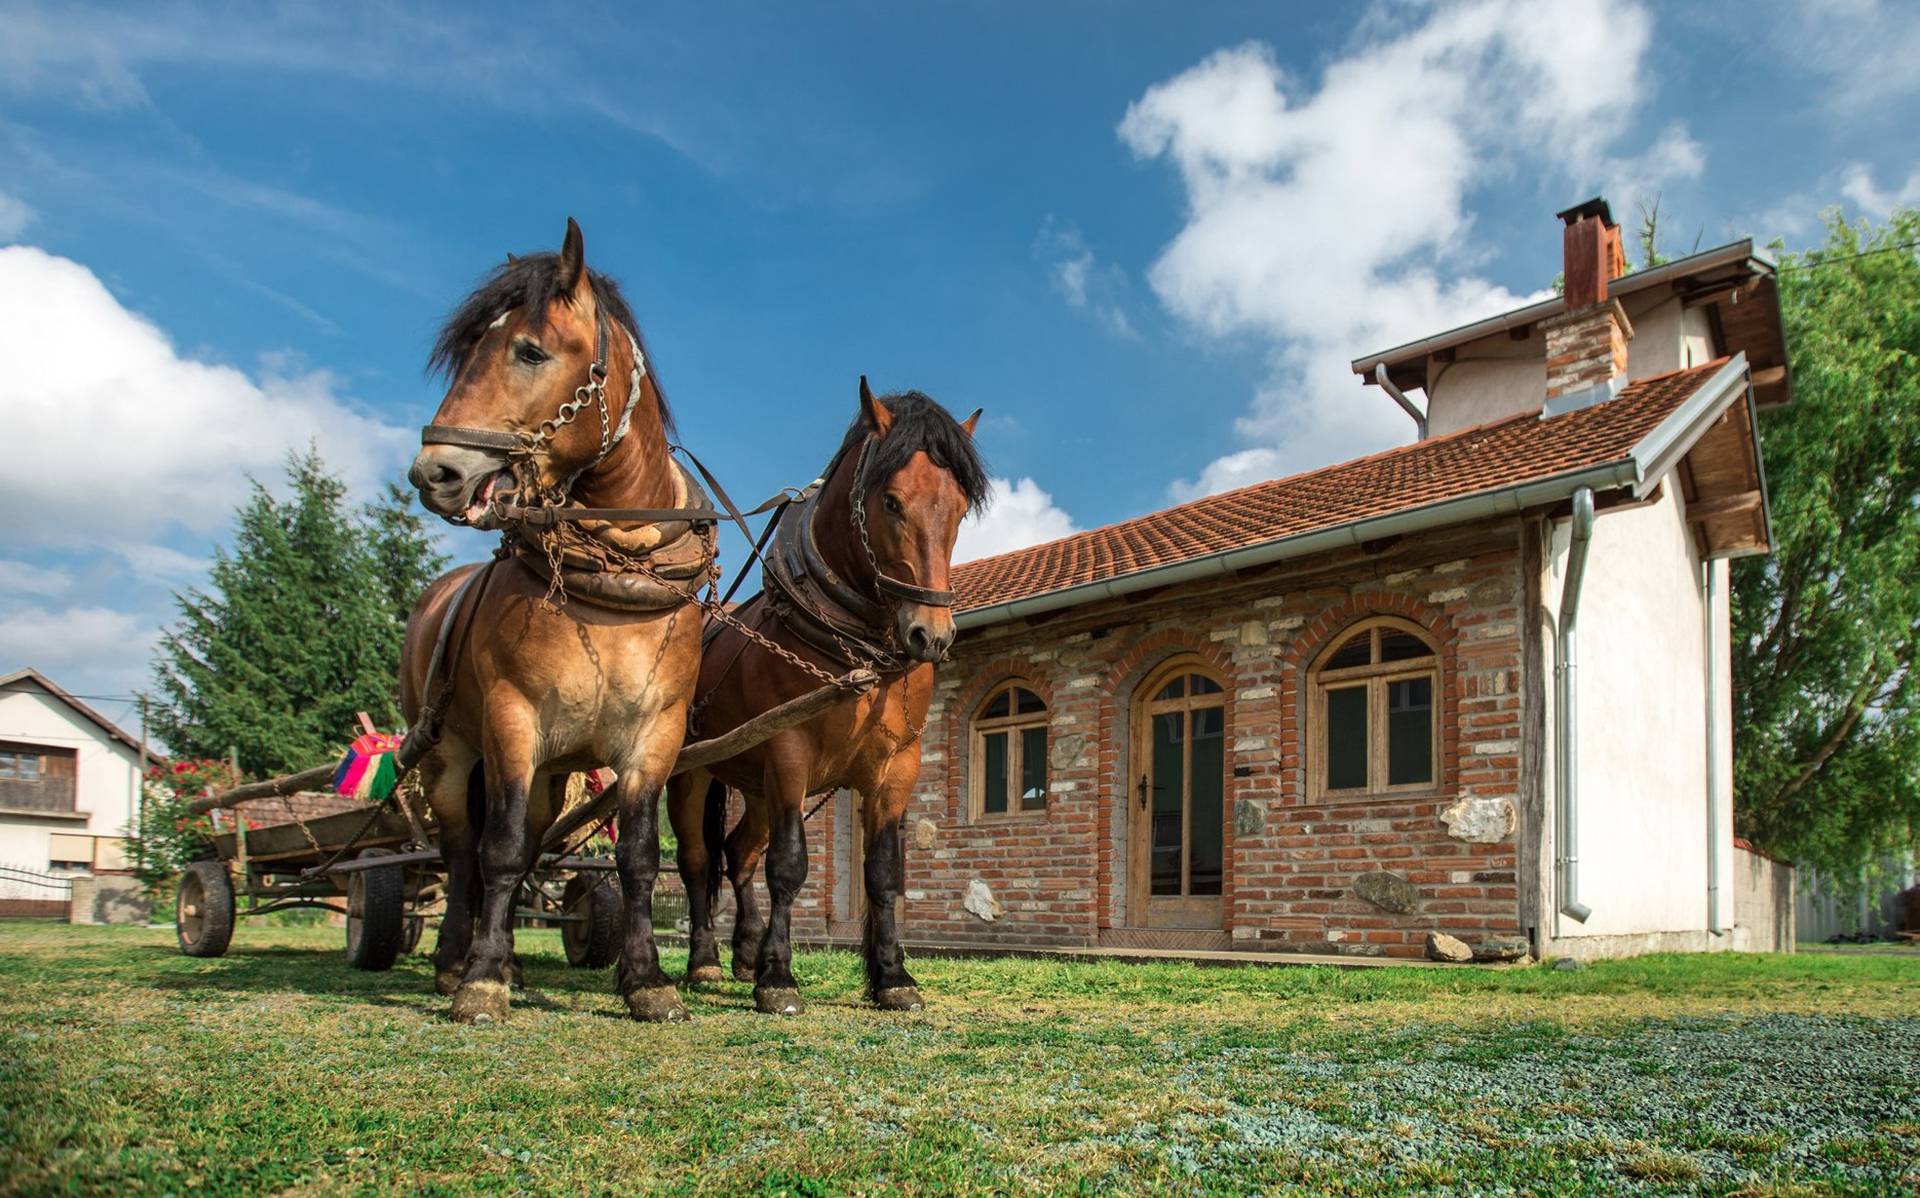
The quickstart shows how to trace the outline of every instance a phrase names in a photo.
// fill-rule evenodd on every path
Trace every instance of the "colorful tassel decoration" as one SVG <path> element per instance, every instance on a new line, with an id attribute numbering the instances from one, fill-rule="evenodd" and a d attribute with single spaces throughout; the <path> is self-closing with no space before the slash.
<path id="1" fill-rule="evenodd" d="M 383 801 L 393 793 L 398 781 L 395 755 L 404 738 L 400 735 L 368 731 L 351 743 L 334 776 L 333 787 L 336 793 L 372 802 Z"/>

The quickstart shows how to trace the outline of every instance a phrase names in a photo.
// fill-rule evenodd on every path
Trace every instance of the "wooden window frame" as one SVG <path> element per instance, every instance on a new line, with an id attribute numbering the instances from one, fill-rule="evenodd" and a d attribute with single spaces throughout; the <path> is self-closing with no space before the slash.
<path id="1" fill-rule="evenodd" d="M 1433 792 L 1441 788 L 1444 769 L 1442 754 L 1443 689 L 1441 683 L 1442 655 L 1431 634 L 1417 623 L 1397 617 L 1375 615 L 1343 628 L 1316 657 L 1305 676 L 1308 798 L 1315 801 L 1341 801 Z M 1431 777 L 1423 782 L 1389 784 L 1387 687 L 1390 683 L 1425 677 L 1431 689 L 1430 748 Z M 1332 789 L 1325 784 L 1330 755 L 1326 747 L 1328 691 L 1350 687 L 1358 682 L 1366 687 L 1368 781 L 1363 787 Z M 1425 656 L 1387 662 L 1380 660 L 1380 639 L 1384 630 L 1405 633 L 1416 637 L 1429 651 Z M 1322 665 L 1361 633 L 1369 635 L 1369 664 L 1328 670 Z"/>
<path id="2" fill-rule="evenodd" d="M 975 707 L 969 723 L 970 755 L 969 784 L 969 821 L 976 823 L 1044 819 L 1049 811 L 1051 795 L 1051 706 L 1038 687 L 1024 678 L 1010 676 L 990 688 Z M 987 735 L 999 732 L 1008 733 L 1007 774 L 1009 789 L 1007 811 L 989 813 L 985 807 L 985 740 Z M 1047 748 L 1042 754 L 1043 790 L 1041 807 L 1022 809 L 1017 788 L 1024 756 L 1024 738 L 1020 733 L 1035 726 L 1046 730 Z M 1010 692 L 1017 688 L 1033 694 L 1043 705 L 1039 712 L 1019 713 L 1017 700 L 1009 694 L 1009 715 L 987 719 L 981 715 L 1000 694 Z"/>

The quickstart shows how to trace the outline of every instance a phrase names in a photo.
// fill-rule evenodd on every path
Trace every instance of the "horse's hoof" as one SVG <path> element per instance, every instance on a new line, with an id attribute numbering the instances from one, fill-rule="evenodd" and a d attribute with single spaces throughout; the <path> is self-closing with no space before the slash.
<path id="1" fill-rule="evenodd" d="M 756 970 L 753 964 L 736 959 L 731 971 L 735 981 L 744 982 L 753 982 L 756 977 Z"/>
<path id="2" fill-rule="evenodd" d="M 690 985 L 718 984 L 725 980 L 725 973 L 717 963 L 711 963 L 689 968 L 686 981 Z"/>
<path id="3" fill-rule="evenodd" d="M 796 1016 L 805 1012 L 806 1007 L 796 988 L 772 988 L 756 987 L 754 994 L 756 1008 L 763 1013 L 790 1016 Z"/>
<path id="4" fill-rule="evenodd" d="M 636 989 L 628 993 L 625 997 L 631 1016 L 640 1022 L 679 1023 L 688 1021 L 688 1014 L 674 986 L 668 985 Z"/>
<path id="5" fill-rule="evenodd" d="M 453 996 L 459 989 L 462 983 L 463 975 L 462 971 L 455 969 L 441 969 L 436 971 L 435 978 L 435 988 L 437 993 L 444 997 Z"/>
<path id="6" fill-rule="evenodd" d="M 506 978 L 509 985 L 514 989 L 525 989 L 524 973 L 519 960 L 516 954 L 510 959 L 506 969 Z"/>
<path id="7" fill-rule="evenodd" d="M 506 1021 L 510 1005 L 509 990 L 503 981 L 469 981 L 461 984 L 453 996 L 452 1017 L 455 1022 L 473 1024 Z"/>
<path id="8" fill-rule="evenodd" d="M 918 1011 L 924 1009 L 925 1004 L 916 986 L 909 985 L 882 989 L 876 992 L 873 997 L 873 1002 L 877 1009 L 891 1011 Z"/>

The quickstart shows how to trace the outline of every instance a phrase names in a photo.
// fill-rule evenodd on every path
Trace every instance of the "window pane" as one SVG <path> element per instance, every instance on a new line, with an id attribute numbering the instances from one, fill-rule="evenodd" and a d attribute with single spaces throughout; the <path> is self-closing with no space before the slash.
<path id="1" fill-rule="evenodd" d="M 1154 895 L 1181 895 L 1181 864 L 1183 833 L 1182 775 L 1186 712 L 1174 711 L 1155 716 L 1152 721 L 1150 782 L 1152 787 L 1148 813 L 1150 817 L 1150 893 Z"/>
<path id="2" fill-rule="evenodd" d="M 1329 790 L 1365 788 L 1368 778 L 1368 746 L 1366 686 L 1361 685 L 1330 689 L 1326 693 L 1326 785 Z"/>
<path id="3" fill-rule="evenodd" d="M 992 698 L 981 714 L 981 718 L 986 719 L 1002 718 L 1010 714 L 1011 690 L 1003 690 Z"/>
<path id="4" fill-rule="evenodd" d="M 1339 669 L 1371 664 L 1371 631 L 1362 631 L 1345 642 L 1326 662 L 1324 668 L 1329 669 Z"/>
<path id="5" fill-rule="evenodd" d="M 1221 693 L 1222 689 L 1220 685 L 1204 675 L 1188 675 L 1193 695 L 1200 695 Z"/>
<path id="6" fill-rule="evenodd" d="M 1024 688 L 1016 688 L 1014 693 L 1015 697 L 1015 711 L 1021 714 L 1042 712 L 1046 710 L 1045 705 L 1036 694 Z"/>
<path id="7" fill-rule="evenodd" d="M 1390 662 L 1430 656 L 1432 651 L 1421 639 L 1409 633 L 1392 629 L 1381 629 L 1381 662 Z"/>
<path id="8" fill-rule="evenodd" d="M 1222 893 L 1223 871 L 1223 813 L 1225 766 L 1224 711 L 1218 707 L 1196 709 L 1192 715 L 1192 733 L 1189 828 L 1189 885 L 1187 893 L 1193 895 L 1218 895 Z"/>
<path id="9" fill-rule="evenodd" d="M 1185 696 L 1185 677 L 1177 677 L 1171 681 L 1155 696 L 1156 700 L 1165 700 L 1181 698 Z"/>
<path id="10" fill-rule="evenodd" d="M 1047 729 L 1043 726 L 1019 729 L 1021 740 L 1020 810 L 1039 810 L 1045 808 L 1047 756 Z"/>
<path id="11" fill-rule="evenodd" d="M 1005 813 L 1008 809 L 1008 732 L 998 731 L 983 736 L 983 779 L 983 811 L 988 814 Z"/>
<path id="12" fill-rule="evenodd" d="M 1433 731 L 1432 682 L 1430 676 L 1387 683 L 1388 704 L 1389 784 L 1396 785 L 1430 782 L 1432 778 L 1432 735 Z"/>

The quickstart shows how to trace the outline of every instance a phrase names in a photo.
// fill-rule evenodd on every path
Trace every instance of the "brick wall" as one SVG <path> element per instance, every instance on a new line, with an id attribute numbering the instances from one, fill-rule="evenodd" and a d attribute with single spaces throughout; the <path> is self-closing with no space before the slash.
<path id="1" fill-rule="evenodd" d="M 1189 655 L 1225 682 L 1228 764 L 1223 928 L 1213 938 L 1242 948 L 1417 956 L 1430 929 L 1475 942 L 1518 935 L 1517 864 L 1523 653 L 1521 524 L 1504 522 L 1287 563 L 1255 573 L 1072 610 L 1036 624 L 1000 625 L 964 634 L 937 680 L 919 785 L 906 817 L 905 928 L 909 940 L 1088 945 L 1128 926 L 1129 734 L 1134 690 L 1174 655 Z M 1312 801 L 1307 794 L 1301 697 L 1307 664 L 1354 622 L 1380 613 L 1419 624 L 1439 650 L 1440 779 L 1432 790 L 1373 798 Z M 996 683 L 1021 677 L 1049 706 L 1049 800 L 1045 812 L 976 821 L 969 814 L 969 716 Z M 794 922 L 801 935 L 850 931 L 859 885 L 849 874 L 851 801 L 830 802 L 807 826 L 812 868 Z M 1416 901 L 1408 913 L 1386 911 L 1355 894 L 1355 879 L 1384 870 L 1410 882 Z M 974 881 L 985 883 L 1001 912 L 992 922 L 962 909 Z"/>

